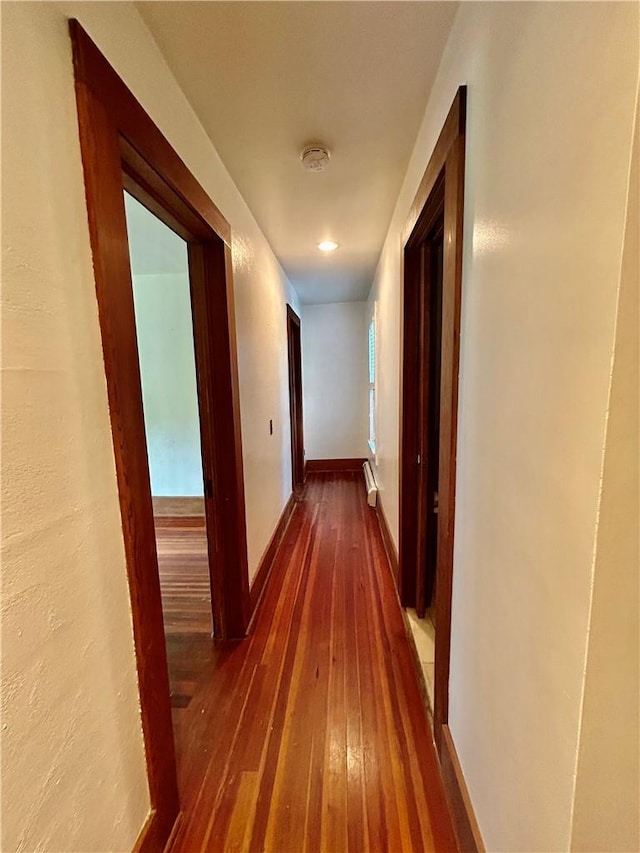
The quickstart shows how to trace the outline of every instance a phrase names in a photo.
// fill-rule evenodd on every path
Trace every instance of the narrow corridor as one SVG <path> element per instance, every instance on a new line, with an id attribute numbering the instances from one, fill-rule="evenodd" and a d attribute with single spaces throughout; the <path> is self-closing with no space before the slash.
<path id="1" fill-rule="evenodd" d="M 305 850 L 348 851 L 455 850 L 452 829 L 436 764 L 435 752 L 409 645 L 376 518 L 366 503 L 360 474 L 311 474 L 281 544 L 251 637 L 242 643 L 218 643 L 186 708 L 174 709 L 183 818 L 173 851 L 265 850 L 292 853 Z"/>

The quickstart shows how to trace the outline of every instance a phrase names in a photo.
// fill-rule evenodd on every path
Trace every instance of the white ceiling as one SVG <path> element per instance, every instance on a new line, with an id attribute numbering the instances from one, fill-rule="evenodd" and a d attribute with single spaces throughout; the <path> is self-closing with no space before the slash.
<path id="1" fill-rule="evenodd" d="M 136 4 L 177 79 L 303 302 L 312 303 L 366 299 L 400 186 L 457 5 L 453 2 L 187 2 L 151 2 Z M 321 141 L 333 154 L 326 173 L 306 173 L 298 159 L 304 144 Z M 316 248 L 323 239 L 334 239 L 341 247 L 327 256 Z"/>

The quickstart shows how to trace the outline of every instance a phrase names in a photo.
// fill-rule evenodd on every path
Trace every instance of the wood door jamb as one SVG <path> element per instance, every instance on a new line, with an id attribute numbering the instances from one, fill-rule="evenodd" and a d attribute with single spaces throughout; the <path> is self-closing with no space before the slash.
<path id="1" fill-rule="evenodd" d="M 77 21 L 70 20 L 79 132 L 90 234 L 129 588 L 151 811 L 135 849 L 163 850 L 179 815 L 179 803 L 166 654 L 141 389 L 123 188 L 128 190 L 188 242 L 197 367 L 201 426 L 205 423 L 209 450 L 203 450 L 204 478 L 213 480 L 214 488 L 206 498 L 209 546 L 213 552 L 211 573 L 216 633 L 220 638 L 245 636 L 250 614 L 246 528 L 232 270 L 230 249 L 231 227 L 164 136 Z M 206 402 L 215 395 L 216 407 Z"/>
<path id="2" fill-rule="evenodd" d="M 417 414 L 415 350 L 417 339 L 415 292 L 414 249 L 433 226 L 439 210 L 444 209 L 444 234 L 439 475 L 438 550 L 437 565 L 434 735 L 438 749 L 442 749 L 443 728 L 448 722 L 448 706 L 455 495 L 462 261 L 462 243 L 466 109 L 466 86 L 461 86 L 458 90 L 418 189 L 403 231 L 403 261 L 401 311 L 400 456 L 399 592 L 404 606 L 412 606 L 415 593 L 415 548 L 411 545 L 412 529 L 410 511 L 415 505 L 417 495 L 416 454 L 414 430 Z"/>

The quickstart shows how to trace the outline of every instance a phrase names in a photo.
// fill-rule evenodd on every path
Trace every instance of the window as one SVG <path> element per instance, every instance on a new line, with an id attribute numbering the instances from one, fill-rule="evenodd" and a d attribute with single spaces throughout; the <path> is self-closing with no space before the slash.
<path id="1" fill-rule="evenodd" d="M 375 313 L 369 325 L 368 334 L 368 359 L 369 381 L 369 393 L 368 397 L 369 403 L 369 437 L 368 441 L 370 449 L 374 454 L 376 449 L 375 440 L 375 340 Z"/>

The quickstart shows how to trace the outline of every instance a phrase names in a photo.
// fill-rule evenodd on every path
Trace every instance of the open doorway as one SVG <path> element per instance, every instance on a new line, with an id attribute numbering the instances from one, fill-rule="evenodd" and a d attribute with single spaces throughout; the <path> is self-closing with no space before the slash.
<path id="1" fill-rule="evenodd" d="M 292 488 L 295 495 L 299 494 L 304 484 L 305 475 L 304 468 L 303 407 L 301 337 L 301 325 L 300 318 L 291 307 L 287 304 L 287 333 L 288 357 L 290 414 L 291 434 Z"/>
<path id="2" fill-rule="evenodd" d="M 246 527 L 231 251 L 231 230 L 228 222 L 77 21 L 70 23 L 72 41 L 79 131 L 90 234 L 130 600 L 151 810 L 135 849 L 142 851 L 163 850 L 179 816 L 179 798 L 164 624 L 138 345 L 124 189 L 186 242 L 197 384 L 212 619 L 216 641 L 244 638 L 251 613 L 248 576 Z"/>
<path id="3" fill-rule="evenodd" d="M 433 611 L 434 596 L 437 579 L 437 523 L 439 492 L 439 464 L 441 366 L 442 356 L 442 308 L 443 216 L 441 211 L 434 225 L 418 249 L 422 256 L 421 295 L 421 321 L 422 337 L 419 369 L 420 373 L 421 409 L 419 443 L 419 504 L 420 508 L 417 570 L 416 575 L 416 610 L 418 618 L 424 618 L 428 609 L 435 628 L 435 615 Z"/>
<path id="4" fill-rule="evenodd" d="M 212 603 L 205 509 L 200 416 L 199 412 L 187 243 L 132 196 L 125 192 L 125 201 L 146 442 L 153 508 L 173 722 L 189 706 L 202 671 L 211 655 L 211 639 L 213 632 Z"/>
<path id="5" fill-rule="evenodd" d="M 406 511 L 407 532 L 411 528 L 412 539 L 406 542 L 404 556 L 410 548 L 415 561 L 413 600 L 416 605 L 407 611 L 419 656 L 430 706 L 435 706 L 435 673 L 436 615 L 435 601 L 437 581 L 439 490 L 439 464 L 441 391 L 444 209 L 443 180 L 434 189 L 424 216 L 405 250 L 407 299 L 412 301 L 414 309 L 411 321 L 414 325 L 415 353 L 415 386 L 413 393 L 415 404 L 412 421 L 416 451 L 414 485 L 416 500 Z M 411 581 L 406 576 L 405 586 Z"/>
<path id="6" fill-rule="evenodd" d="M 402 288 L 402 351 L 399 584 L 400 598 L 407 611 L 433 715 L 434 735 L 442 759 L 447 740 L 455 490 L 462 255 L 466 90 L 462 86 L 458 91 L 420 185 L 404 233 L 404 266 Z"/>

